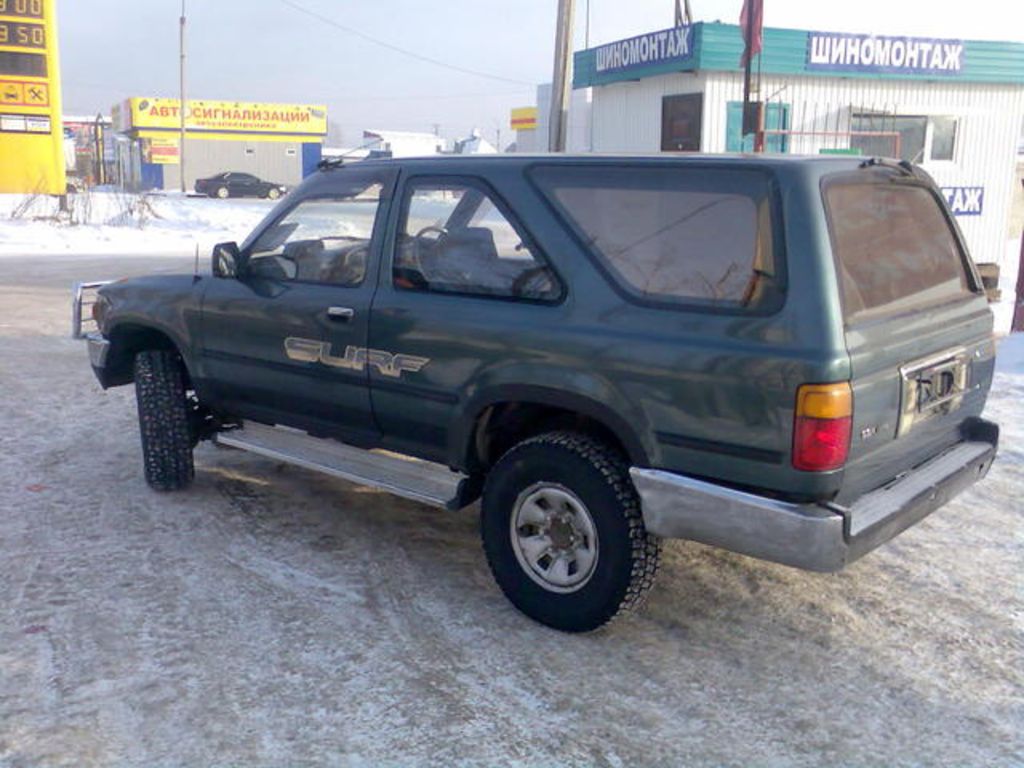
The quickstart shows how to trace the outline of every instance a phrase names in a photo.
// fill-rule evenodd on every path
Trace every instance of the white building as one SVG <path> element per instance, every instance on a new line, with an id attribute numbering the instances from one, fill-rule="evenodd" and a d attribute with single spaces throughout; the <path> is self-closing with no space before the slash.
<path id="1" fill-rule="evenodd" d="M 523 129 L 517 128 L 513 117 L 512 127 L 516 135 L 515 144 L 517 153 L 547 152 L 549 144 L 549 123 L 551 104 L 551 83 L 538 85 L 536 92 L 536 120 L 530 127 Z M 566 148 L 568 152 L 588 152 L 593 150 L 592 139 L 591 106 L 591 88 L 573 89 L 569 106 L 569 115 L 566 133 Z"/>
<path id="2" fill-rule="evenodd" d="M 437 154 L 446 150 L 446 140 L 436 134 L 415 132 L 386 130 L 364 130 L 363 135 L 364 142 L 363 148 L 368 149 L 371 155 L 376 152 L 383 153 L 395 158 L 421 156 Z"/>
<path id="3" fill-rule="evenodd" d="M 1000 264 L 1003 302 L 995 307 L 998 330 L 1007 331 L 1011 320 L 1021 232 L 1010 232 L 1010 210 L 1020 186 L 1016 170 L 1016 147 L 1024 114 L 1024 44 L 846 34 L 783 29 L 764 29 L 764 49 L 754 71 L 760 70 L 759 98 L 765 103 L 766 151 L 809 154 L 828 153 L 897 156 L 922 165 L 941 185 L 976 262 Z M 659 31 L 581 51 L 575 54 L 574 87 L 592 90 L 592 150 L 599 152 L 697 151 L 711 153 L 752 150 L 752 136 L 742 137 L 742 40 L 738 26 L 700 22 L 692 26 Z"/>

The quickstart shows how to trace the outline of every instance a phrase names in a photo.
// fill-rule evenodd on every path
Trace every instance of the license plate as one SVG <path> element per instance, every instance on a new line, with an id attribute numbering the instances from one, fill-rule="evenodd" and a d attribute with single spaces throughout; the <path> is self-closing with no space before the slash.
<path id="1" fill-rule="evenodd" d="M 969 356 L 964 348 L 958 348 L 901 367 L 901 410 L 897 435 L 905 434 L 916 424 L 935 417 L 951 413 L 960 407 L 969 384 Z"/>

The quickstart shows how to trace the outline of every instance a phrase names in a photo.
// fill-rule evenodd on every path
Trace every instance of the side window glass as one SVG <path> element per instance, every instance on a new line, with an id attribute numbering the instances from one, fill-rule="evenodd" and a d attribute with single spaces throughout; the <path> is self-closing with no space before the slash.
<path id="1" fill-rule="evenodd" d="M 393 266 L 393 282 L 398 289 L 539 300 L 550 300 L 559 297 L 560 289 L 556 276 L 541 255 L 529 246 L 519 231 L 489 196 L 480 188 L 467 184 L 422 183 L 411 185 L 407 191 Z"/>
<path id="2" fill-rule="evenodd" d="M 698 173 L 661 168 L 593 167 L 540 167 L 533 174 L 542 191 L 573 226 L 583 242 L 621 287 L 638 299 L 728 309 L 771 309 L 779 304 L 781 297 L 773 240 L 767 178 L 758 172 L 706 169 Z"/>
<path id="3" fill-rule="evenodd" d="M 249 250 L 248 272 L 252 275 L 275 279 L 325 283 L 349 287 L 359 286 L 365 278 L 371 237 L 380 200 L 381 184 L 375 183 L 348 196 L 308 199 L 301 202 L 258 237 Z"/>

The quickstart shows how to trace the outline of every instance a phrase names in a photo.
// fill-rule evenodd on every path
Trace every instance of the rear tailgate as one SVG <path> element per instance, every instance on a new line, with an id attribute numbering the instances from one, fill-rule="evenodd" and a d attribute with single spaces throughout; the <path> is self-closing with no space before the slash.
<path id="1" fill-rule="evenodd" d="M 866 168 L 825 178 L 823 191 L 844 311 L 855 407 L 850 450 L 838 503 L 849 503 L 961 441 L 964 421 L 981 414 L 993 374 L 992 316 L 956 226 L 933 184 L 902 169 Z"/>

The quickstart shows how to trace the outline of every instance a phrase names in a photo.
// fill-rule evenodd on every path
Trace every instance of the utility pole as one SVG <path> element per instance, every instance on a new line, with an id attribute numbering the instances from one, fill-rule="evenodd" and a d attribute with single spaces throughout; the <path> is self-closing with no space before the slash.
<path id="1" fill-rule="evenodd" d="M 185 149 L 186 133 L 186 114 L 187 110 L 185 80 L 185 64 L 186 60 L 185 45 L 186 19 L 185 0 L 182 0 L 180 23 L 180 89 L 179 106 L 180 128 L 179 151 L 180 187 L 183 194 L 187 194 L 186 177 L 186 153 Z"/>
<path id="2" fill-rule="evenodd" d="M 96 165 L 96 183 L 102 185 L 107 182 L 105 171 L 104 140 L 104 130 L 102 113 L 98 113 L 95 119 L 94 130 Z"/>
<path id="3" fill-rule="evenodd" d="M 693 21 L 692 10 L 690 4 L 690 0 L 675 0 L 675 27 L 692 25 Z"/>
<path id="4" fill-rule="evenodd" d="M 565 152 L 568 113 L 568 104 L 571 91 L 571 75 L 570 58 L 573 39 L 573 21 L 575 0 L 559 0 L 551 98 L 551 108 L 549 120 L 549 140 L 548 147 L 551 152 Z"/>

